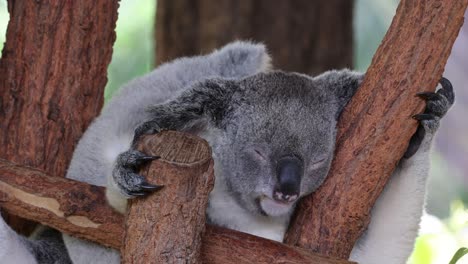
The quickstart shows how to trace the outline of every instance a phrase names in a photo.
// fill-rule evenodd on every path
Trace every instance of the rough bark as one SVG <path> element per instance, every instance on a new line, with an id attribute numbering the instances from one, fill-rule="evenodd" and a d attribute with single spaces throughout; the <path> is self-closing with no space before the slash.
<path id="1" fill-rule="evenodd" d="M 347 264 L 355 263 L 350 261 L 336 259 L 314 254 L 306 250 L 297 247 L 289 246 L 285 244 L 257 237 L 252 235 L 214 226 L 208 226 L 203 241 L 202 249 L 203 263 L 210 264 L 234 264 L 249 263 L 288 264 L 299 263 L 322 264 Z"/>
<path id="2" fill-rule="evenodd" d="M 109 247 L 119 248 L 123 237 L 123 216 L 112 209 L 105 200 L 105 188 L 91 185 L 60 177 L 50 176 L 39 170 L 12 163 L 6 160 L 0 159 L 0 207 L 13 215 L 21 216 L 27 219 L 36 221 L 77 237 L 87 239 Z"/>
<path id="3" fill-rule="evenodd" d="M 100 110 L 103 102 L 103 93 L 106 82 L 107 67 L 111 59 L 112 48 L 115 38 L 114 30 L 117 17 L 118 0 L 50 1 L 20 1 L 8 0 L 8 7 L 10 15 L 5 44 L 0 62 L 0 144 L 2 148 L 0 157 L 21 164 L 41 169 L 50 174 L 63 176 L 69 163 L 76 143 L 90 122 Z M 26 224 L 14 219 L 16 229 L 25 231 Z"/>
<path id="4" fill-rule="evenodd" d="M 121 248 L 123 240 L 124 228 L 124 216 L 113 211 L 105 201 L 105 188 L 91 185 L 64 178 L 50 176 L 41 171 L 19 165 L 0 159 L 0 207 L 13 214 L 40 222 L 70 235 L 88 240 L 117 249 Z M 342 260 L 337 260 L 313 254 L 302 249 L 243 233 L 218 227 L 207 225 L 205 233 L 202 238 L 201 256 L 202 262 L 207 264 L 224 263 L 228 264 L 257 263 L 296 263 L 314 263 L 337 264 L 353 263 Z M 157 183 L 161 183 L 164 179 L 157 177 Z M 159 220 L 155 220 L 152 224 L 159 225 Z M 169 153 L 166 154 L 159 152 L 160 155 L 173 155 Z M 146 236 L 140 237 L 135 234 L 133 236 L 141 239 Z M 166 166 L 178 165 L 170 163 Z M 168 182 L 165 188 L 170 187 Z M 164 149 L 171 151 L 168 147 Z"/>
<path id="5" fill-rule="evenodd" d="M 286 239 L 287 244 L 299 246 L 325 255 L 343 258 L 348 258 L 353 246 L 370 221 L 370 211 L 407 146 L 410 138 L 415 131 L 418 123 L 410 117 L 422 111 L 424 103 L 414 95 L 418 92 L 434 90 L 441 76 L 446 62 L 463 21 L 463 17 L 468 0 L 426 1 L 402 0 L 399 5 L 391 26 L 375 55 L 361 87 L 342 115 L 339 124 L 336 153 L 329 176 L 321 188 L 311 196 L 303 200 L 298 208 L 296 217 L 291 223 Z"/>
<path id="6" fill-rule="evenodd" d="M 266 44 L 273 58 L 274 66 L 284 70 L 315 74 L 333 68 L 351 67 L 353 50 L 352 21 L 354 1 L 331 0 L 323 1 L 297 0 L 293 1 L 275 0 L 204 0 L 197 1 L 184 0 L 158 0 L 156 20 L 156 65 L 182 56 L 195 55 L 206 53 L 236 39 L 260 41 Z"/>
<path id="7" fill-rule="evenodd" d="M 141 171 L 149 183 L 162 185 L 166 186 L 161 190 L 156 192 L 145 198 L 131 200 L 128 210 L 125 225 L 125 238 L 121 252 L 123 263 L 201 263 L 201 245 L 202 235 L 205 230 L 206 217 L 205 213 L 208 201 L 208 196 L 214 185 L 213 162 L 211 156 L 211 150 L 207 142 L 192 135 L 170 131 L 166 131 L 157 135 L 144 138 L 140 143 L 140 150 L 150 155 L 159 155 L 161 159 L 152 163 Z"/>

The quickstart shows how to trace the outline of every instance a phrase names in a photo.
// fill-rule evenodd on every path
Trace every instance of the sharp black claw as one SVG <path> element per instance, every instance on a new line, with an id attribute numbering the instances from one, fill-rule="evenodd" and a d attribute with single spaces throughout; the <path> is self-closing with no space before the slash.
<path id="1" fill-rule="evenodd" d="M 440 81 L 439 81 L 442 87 L 442 89 L 440 89 L 436 92 L 439 94 L 442 94 L 448 100 L 450 104 L 453 104 L 455 100 L 454 91 L 453 92 L 453 87 L 449 80 L 443 77 L 442 77 Z"/>
<path id="2" fill-rule="evenodd" d="M 138 141 L 143 135 L 154 134 L 159 133 L 160 129 L 158 123 L 155 121 L 147 121 L 137 127 L 134 132 L 134 138 L 133 136 L 132 146 L 136 146 L 136 145 Z"/>
<path id="3" fill-rule="evenodd" d="M 161 158 L 160 156 L 145 156 L 138 158 L 143 161 L 150 161 L 155 160 Z"/>
<path id="4" fill-rule="evenodd" d="M 145 191 L 149 191 L 150 192 L 159 190 L 163 188 L 165 186 L 161 185 L 154 185 L 146 182 L 142 182 L 144 183 L 140 184 L 141 189 Z"/>
<path id="5" fill-rule="evenodd" d="M 435 119 L 434 115 L 428 114 L 417 114 L 411 117 L 419 121 L 426 120 L 433 120 Z"/>
<path id="6" fill-rule="evenodd" d="M 131 191 L 127 192 L 128 195 L 133 196 L 144 196 L 148 195 L 148 193 L 141 191 Z"/>
<path id="7" fill-rule="evenodd" d="M 450 92 L 453 92 L 453 87 L 451 83 L 447 78 L 443 77 L 439 80 L 440 85 L 441 83 L 442 88 Z"/>
<path id="8" fill-rule="evenodd" d="M 441 95 L 436 93 L 430 92 L 419 92 L 421 93 L 417 93 L 416 95 L 421 98 L 427 100 L 438 100 L 442 99 Z"/>

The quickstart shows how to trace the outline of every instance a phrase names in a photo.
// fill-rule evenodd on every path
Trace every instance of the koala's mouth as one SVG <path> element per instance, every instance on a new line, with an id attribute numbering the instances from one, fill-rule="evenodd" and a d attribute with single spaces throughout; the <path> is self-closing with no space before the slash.
<path id="1" fill-rule="evenodd" d="M 293 209 L 295 202 L 281 202 L 271 198 L 265 195 L 263 195 L 257 198 L 257 200 L 258 206 L 261 214 L 265 216 L 276 217 L 283 216 L 291 212 Z"/>

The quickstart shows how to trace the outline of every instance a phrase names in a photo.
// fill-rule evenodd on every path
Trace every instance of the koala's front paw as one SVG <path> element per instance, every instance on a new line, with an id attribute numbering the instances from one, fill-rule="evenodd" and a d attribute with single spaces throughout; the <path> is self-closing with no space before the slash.
<path id="1" fill-rule="evenodd" d="M 144 196 L 151 192 L 157 191 L 163 187 L 159 185 L 154 185 L 147 182 L 145 178 L 137 173 L 140 167 L 148 162 L 160 158 L 157 156 L 149 156 L 139 151 L 131 149 L 127 151 L 120 154 L 117 158 L 115 166 L 113 170 L 112 175 L 114 181 L 116 185 L 119 189 L 122 194 L 128 197 Z"/>
<path id="2" fill-rule="evenodd" d="M 411 139 L 407 150 L 403 158 L 409 158 L 414 155 L 427 135 L 432 137 L 438 129 L 440 123 L 440 119 L 444 116 L 453 104 L 455 97 L 452 85 L 449 80 L 444 77 L 439 81 L 442 87 L 436 92 L 421 92 L 416 95 L 427 101 L 426 102 L 426 107 L 424 113 L 418 114 L 412 117 L 420 122 L 420 124 L 416 132 Z"/>
<path id="3" fill-rule="evenodd" d="M 159 133 L 161 130 L 159 126 L 158 122 L 151 120 L 153 121 L 148 121 L 143 123 L 136 128 L 134 132 L 134 137 L 132 142 L 132 146 L 135 147 L 139 139 L 144 135 L 150 135 Z"/>

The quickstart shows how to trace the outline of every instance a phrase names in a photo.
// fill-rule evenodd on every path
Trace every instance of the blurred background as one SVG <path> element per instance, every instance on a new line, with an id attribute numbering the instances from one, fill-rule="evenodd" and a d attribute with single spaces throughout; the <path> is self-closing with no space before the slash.
<path id="1" fill-rule="evenodd" d="M 232 4 L 234 1 L 218 1 L 216 6 L 210 5 L 208 1 L 167 1 L 160 1 L 158 13 L 156 18 L 156 0 L 121 0 L 116 30 L 117 34 L 112 60 L 108 70 L 108 81 L 105 93 L 106 101 L 124 83 L 151 70 L 160 63 L 180 56 L 204 53 L 235 38 L 265 41 L 273 55 L 275 67 L 283 69 L 315 74 L 331 68 L 349 67 L 362 71 L 366 70 L 395 13 L 398 1 L 392 0 L 356 0 L 353 7 L 352 1 L 331 0 L 325 1 L 298 1 L 278 1 L 273 5 L 268 1 L 258 1 L 253 5 Z M 443 120 L 436 142 L 436 147 L 433 155 L 426 213 L 422 223 L 421 233 L 416 243 L 415 250 L 409 262 L 415 264 L 448 263 L 457 249 L 463 246 L 468 247 L 468 120 L 465 115 L 468 111 L 468 51 L 468 27 L 465 23 L 454 46 L 444 74 L 454 85 L 456 92 L 456 103 L 452 110 Z M 5 1 L 0 1 L 0 49 L 3 45 L 9 16 Z M 468 256 L 462 259 L 457 263 L 468 263 Z M 158 26 L 157 23 L 166 23 L 164 27 Z"/>

